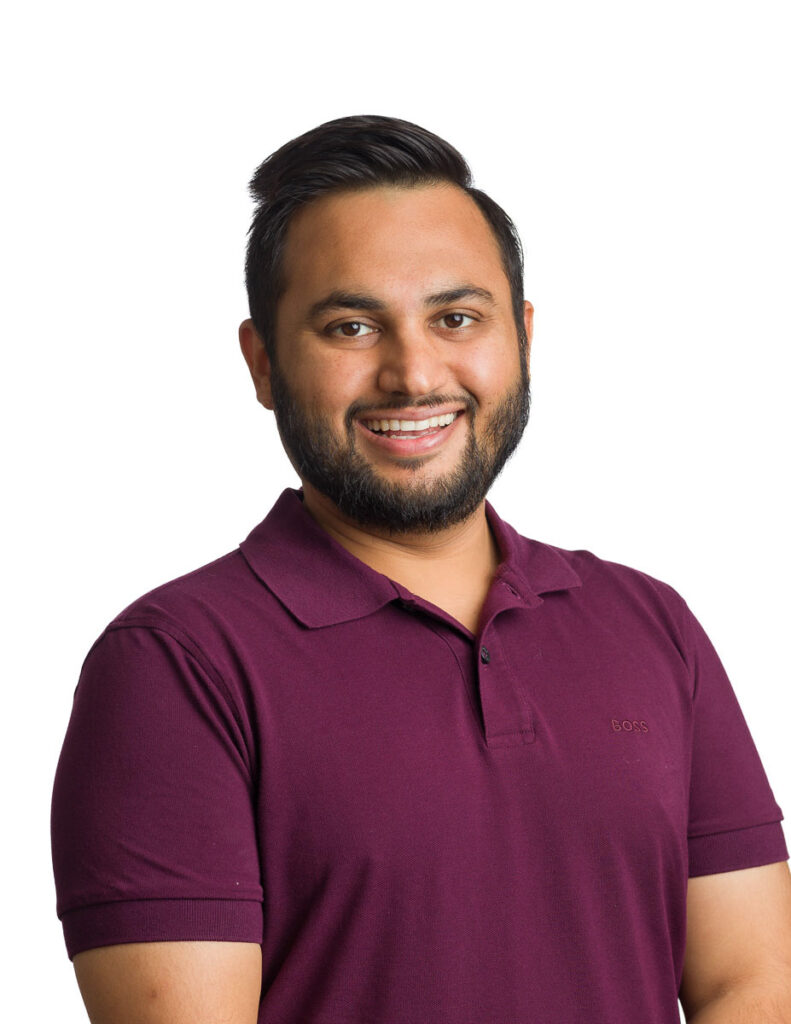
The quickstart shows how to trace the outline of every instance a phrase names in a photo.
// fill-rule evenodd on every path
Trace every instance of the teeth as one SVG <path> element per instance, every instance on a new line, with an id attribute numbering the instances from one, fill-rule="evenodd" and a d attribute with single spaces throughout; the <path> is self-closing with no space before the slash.
<path id="1" fill-rule="evenodd" d="M 413 421 L 392 419 L 388 420 L 365 420 L 366 425 L 372 430 L 381 431 L 395 430 L 400 431 L 421 431 L 437 426 L 442 427 L 451 423 L 459 413 L 455 412 L 436 417 L 432 417 L 419 421 Z"/>

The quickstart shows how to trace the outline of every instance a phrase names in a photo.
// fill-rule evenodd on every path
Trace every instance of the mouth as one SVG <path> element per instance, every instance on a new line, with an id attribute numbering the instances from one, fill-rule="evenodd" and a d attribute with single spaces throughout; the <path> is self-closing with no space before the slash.
<path id="1" fill-rule="evenodd" d="M 422 421 L 386 420 L 356 420 L 364 439 L 378 449 L 400 455 L 415 455 L 431 452 L 448 442 L 451 436 L 458 431 L 458 424 L 464 415 L 464 409 L 437 417 L 429 417 Z"/>

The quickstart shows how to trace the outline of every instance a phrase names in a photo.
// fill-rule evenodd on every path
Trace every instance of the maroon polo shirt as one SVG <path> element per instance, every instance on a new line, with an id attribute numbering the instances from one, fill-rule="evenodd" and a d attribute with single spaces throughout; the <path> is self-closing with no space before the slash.
<path id="1" fill-rule="evenodd" d="M 69 958 L 90 947 L 142 941 L 216 940 L 260 942 L 264 962 L 259 1024 L 668 1024 L 678 1021 L 688 876 L 736 870 L 788 859 L 781 813 L 723 665 L 696 618 L 673 587 L 633 568 L 524 537 L 485 506 L 502 558 L 474 635 L 450 615 L 358 560 L 317 525 L 301 503 L 301 492 L 287 487 L 267 516 L 234 551 L 137 599 L 111 621 L 85 657 L 54 782 L 51 826 L 57 909 Z"/>

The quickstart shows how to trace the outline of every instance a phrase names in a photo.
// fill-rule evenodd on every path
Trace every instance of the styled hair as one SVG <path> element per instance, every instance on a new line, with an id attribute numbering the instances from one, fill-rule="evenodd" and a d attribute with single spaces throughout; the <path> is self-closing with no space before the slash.
<path id="1" fill-rule="evenodd" d="M 490 225 L 499 246 L 503 267 L 510 285 L 513 310 L 520 346 L 528 344 L 523 321 L 523 251 L 515 225 L 501 207 L 482 191 L 473 187 L 470 169 L 462 155 L 446 141 L 414 123 L 386 116 L 358 115 L 327 121 L 283 145 L 260 164 L 248 185 L 256 206 L 248 237 L 245 265 L 245 279 L 251 319 L 272 363 L 277 366 L 275 338 L 277 305 L 285 289 L 282 264 L 287 231 L 292 217 L 302 206 L 332 192 L 361 190 L 383 185 L 410 187 L 451 182 L 466 192 L 477 204 Z"/>

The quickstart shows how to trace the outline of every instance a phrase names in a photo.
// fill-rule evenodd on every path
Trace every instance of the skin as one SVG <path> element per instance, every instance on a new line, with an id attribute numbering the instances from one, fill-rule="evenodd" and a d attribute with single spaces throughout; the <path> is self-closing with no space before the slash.
<path id="1" fill-rule="evenodd" d="M 261 404 L 274 411 L 284 446 L 302 482 L 305 508 L 324 529 L 360 560 L 449 612 L 473 632 L 500 555 L 485 518 L 484 495 L 502 466 L 504 433 L 513 451 L 527 422 L 533 306 L 525 301 L 523 323 L 528 343 L 522 356 L 506 277 L 496 239 L 477 205 L 458 187 L 446 184 L 415 188 L 381 187 L 326 196 L 305 206 L 291 221 L 284 251 L 285 290 L 277 309 L 277 366 L 273 367 L 250 319 L 241 324 L 238 338 Z M 463 406 L 464 414 L 437 450 L 414 457 L 382 451 L 355 420 L 358 415 L 418 407 L 431 415 L 429 404 Z M 347 511 L 329 496 L 319 475 L 328 464 L 336 479 L 351 471 L 366 486 L 370 501 Z M 333 308 L 311 318 L 311 306 L 335 290 L 376 297 L 384 308 L 374 311 L 356 306 Z M 465 285 L 487 290 L 492 300 L 470 294 L 448 304 L 427 305 L 425 297 Z M 306 473 L 293 444 L 307 435 L 314 441 L 315 473 Z"/>

